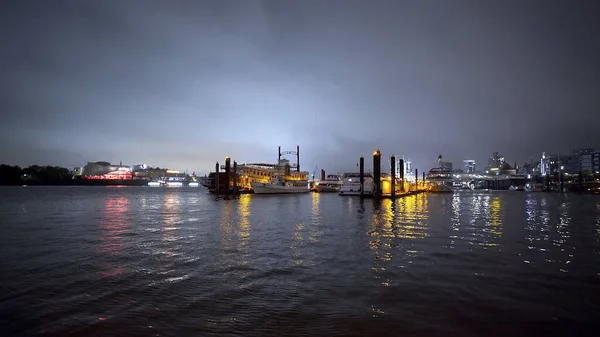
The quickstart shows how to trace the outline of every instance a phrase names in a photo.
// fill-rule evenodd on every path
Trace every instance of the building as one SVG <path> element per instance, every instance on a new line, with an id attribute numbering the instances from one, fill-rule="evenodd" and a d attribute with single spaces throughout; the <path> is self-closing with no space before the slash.
<path id="1" fill-rule="evenodd" d="M 123 166 L 122 163 L 118 165 L 112 165 L 108 162 L 98 161 L 100 162 L 88 162 L 83 168 L 81 174 L 82 178 L 87 179 L 97 179 L 128 180 L 132 180 L 132 172 L 131 167 L 127 166 Z"/>
<path id="2" fill-rule="evenodd" d="M 464 166 L 464 172 L 469 173 L 475 173 L 476 171 L 476 164 L 475 160 L 463 160 Z"/>
<path id="3" fill-rule="evenodd" d="M 580 169 L 584 175 L 589 175 L 600 174 L 600 154 L 599 150 L 594 152 L 581 154 L 580 157 Z"/>
<path id="4" fill-rule="evenodd" d="M 557 172 L 558 172 L 559 167 L 558 162 L 558 155 L 548 155 L 547 156 L 545 152 L 543 152 L 542 157 L 540 161 L 540 174 L 543 176 L 548 176 L 552 175 Z"/>

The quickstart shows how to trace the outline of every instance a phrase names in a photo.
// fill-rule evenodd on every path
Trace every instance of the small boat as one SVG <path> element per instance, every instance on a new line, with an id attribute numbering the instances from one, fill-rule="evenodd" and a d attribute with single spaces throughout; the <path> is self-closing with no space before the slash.
<path id="1" fill-rule="evenodd" d="M 339 192 L 343 184 L 343 182 L 339 175 L 327 175 L 327 177 L 323 180 L 318 181 L 317 186 L 316 184 L 317 191 L 321 193 L 328 192 Z"/>

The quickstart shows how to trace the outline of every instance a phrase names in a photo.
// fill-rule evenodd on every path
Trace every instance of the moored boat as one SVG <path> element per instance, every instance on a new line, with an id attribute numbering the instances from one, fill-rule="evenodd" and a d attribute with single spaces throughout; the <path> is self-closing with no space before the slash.
<path id="1" fill-rule="evenodd" d="M 342 175 L 342 185 L 339 192 L 340 196 L 361 196 L 360 173 L 354 172 L 349 172 Z M 368 196 L 372 195 L 373 189 L 373 175 L 370 173 L 364 173 L 364 189 L 363 196 Z"/>
<path id="2" fill-rule="evenodd" d="M 426 182 L 429 186 L 429 191 L 441 193 L 446 192 L 453 192 L 454 190 L 452 172 L 450 168 L 444 167 L 442 160 L 442 156 L 441 153 L 438 157 L 438 166 L 430 169 L 426 177 Z"/>
<path id="3" fill-rule="evenodd" d="M 342 187 L 343 182 L 339 175 L 327 175 L 326 179 L 319 180 L 316 186 L 317 191 L 321 193 L 328 192 L 339 192 L 341 187 Z"/>
<path id="4" fill-rule="evenodd" d="M 286 176 L 278 174 L 273 175 L 268 183 L 256 182 L 251 182 L 251 186 L 255 194 L 283 194 L 306 193 L 310 192 L 309 184 L 308 180 L 299 180 L 287 178 Z"/>

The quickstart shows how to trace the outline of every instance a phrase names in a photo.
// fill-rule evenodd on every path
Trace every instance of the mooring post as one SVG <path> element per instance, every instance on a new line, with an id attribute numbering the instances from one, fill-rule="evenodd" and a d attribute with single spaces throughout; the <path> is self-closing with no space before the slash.
<path id="1" fill-rule="evenodd" d="M 230 192 L 231 176 L 230 156 L 226 156 L 225 163 L 225 168 L 226 182 L 224 194 L 227 196 L 229 196 Z"/>
<path id="2" fill-rule="evenodd" d="M 560 188 L 561 192 L 564 192 L 564 173 L 562 169 L 561 168 L 560 175 Z"/>
<path id="3" fill-rule="evenodd" d="M 420 189 L 418 187 L 418 180 L 419 182 L 418 175 L 418 169 L 415 169 L 415 186 L 416 190 Z"/>
<path id="4" fill-rule="evenodd" d="M 402 159 L 400 159 L 399 162 L 400 175 L 401 187 L 401 192 L 405 192 L 404 174 L 404 160 Z"/>
<path id="5" fill-rule="evenodd" d="M 235 160 L 233 163 L 233 185 L 232 192 L 234 196 L 237 195 L 237 163 Z"/>
<path id="6" fill-rule="evenodd" d="M 381 152 L 377 149 L 373 154 L 373 177 L 374 181 L 373 198 L 380 198 L 381 196 Z"/>
<path id="7" fill-rule="evenodd" d="M 360 197 L 363 198 L 364 196 L 364 158 L 365 157 L 361 156 L 359 162 L 359 172 L 360 192 Z"/>
<path id="8" fill-rule="evenodd" d="M 218 195 L 219 191 L 219 162 L 217 162 L 215 166 L 215 171 L 214 182 L 215 186 L 214 187 L 214 191 L 215 195 Z"/>
<path id="9" fill-rule="evenodd" d="M 395 156 L 391 156 L 390 160 L 391 164 L 391 195 L 392 199 L 395 198 L 396 194 L 396 189 L 395 191 L 396 183 L 396 160 Z"/>

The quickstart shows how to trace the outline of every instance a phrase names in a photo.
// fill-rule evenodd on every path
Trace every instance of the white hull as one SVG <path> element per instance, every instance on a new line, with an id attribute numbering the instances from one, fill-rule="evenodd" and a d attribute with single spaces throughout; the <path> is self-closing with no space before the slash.
<path id="1" fill-rule="evenodd" d="M 445 180 L 441 181 L 431 180 L 427 180 L 427 181 L 431 186 L 430 192 L 437 192 L 441 193 L 446 192 L 452 192 L 457 189 L 453 186 L 453 184 L 452 180 Z"/>
<path id="2" fill-rule="evenodd" d="M 341 185 L 337 186 L 333 186 L 317 185 L 317 191 L 322 193 L 325 192 L 339 192 L 341 187 Z"/>
<path id="3" fill-rule="evenodd" d="M 306 193 L 310 192 L 308 185 L 304 186 L 282 186 L 273 184 L 265 183 L 258 183 L 254 182 L 250 184 L 255 194 L 289 194 Z"/>
<path id="4" fill-rule="evenodd" d="M 360 196 L 360 184 L 353 184 L 349 185 L 346 185 L 342 186 L 339 192 L 340 197 L 341 196 Z M 365 190 L 363 195 L 367 196 L 372 195 L 372 190 L 369 186 L 365 186 Z"/>

